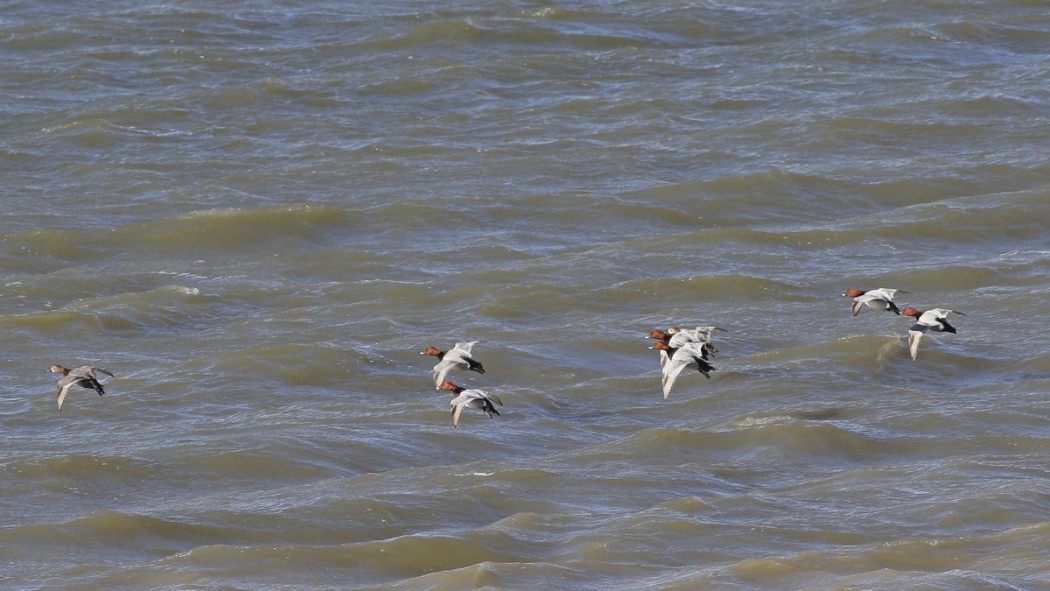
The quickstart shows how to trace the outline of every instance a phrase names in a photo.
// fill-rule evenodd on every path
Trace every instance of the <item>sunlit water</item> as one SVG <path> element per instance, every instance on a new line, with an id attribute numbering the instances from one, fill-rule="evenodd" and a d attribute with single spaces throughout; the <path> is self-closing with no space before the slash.
<path id="1" fill-rule="evenodd" d="M 0 241 L 0 365 L 6 392 L 0 400 L 0 586 L 15 589 L 681 589 L 1050 590 L 1050 349 L 1047 337 L 1050 242 L 1050 13 L 1042 2 L 568 2 L 224 3 L 30 2 L 9 4 L 0 16 L 0 162 L 4 191 Z M 450 374 L 456 383 L 497 393 L 506 405 L 494 420 L 468 408 L 454 430 L 446 392 L 435 391 L 424 347 L 478 339 L 474 352 L 488 372 Z M 712 377 L 684 372 L 665 403 L 649 329 L 719 324 Z M 957 334 L 929 335 L 913 362 L 904 346 L 910 320 L 870 309 L 853 318 L 842 291 L 849 286 L 902 288 L 897 304 L 953 308 Z M 107 396 L 76 390 L 57 412 L 52 363 L 108 367 Z"/>

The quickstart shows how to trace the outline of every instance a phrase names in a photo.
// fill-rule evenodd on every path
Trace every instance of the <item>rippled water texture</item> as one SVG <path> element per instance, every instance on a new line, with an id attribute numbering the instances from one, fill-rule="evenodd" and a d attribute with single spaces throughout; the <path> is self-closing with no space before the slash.
<path id="1" fill-rule="evenodd" d="M 8 3 L 0 15 L 0 168 L 4 193 L 0 240 L 0 433 L 0 587 L 14 589 L 459 590 L 463 589 L 1050 590 L 1050 353 L 1046 328 L 1050 313 L 1050 14 L 1044 1 L 983 2 L 518 2 L 24 2 Z M 643 337 L 654 327 L 720 325 L 711 379 L 687 370 L 664 402 L 657 356 Z M 453 429 L 447 393 L 435 390 L 424 348 L 467 340 L 488 372 L 449 374 L 455 383 L 496 393 L 505 404 L 497 418 L 469 408 Z M 852 317 L 844 289 L 899 288 L 898 305 L 953 308 L 957 334 L 930 334 L 913 362 L 904 346 L 910 320 L 873 309 Z M 53 363 L 107 367 L 106 396 L 75 390 L 57 412 Z"/>

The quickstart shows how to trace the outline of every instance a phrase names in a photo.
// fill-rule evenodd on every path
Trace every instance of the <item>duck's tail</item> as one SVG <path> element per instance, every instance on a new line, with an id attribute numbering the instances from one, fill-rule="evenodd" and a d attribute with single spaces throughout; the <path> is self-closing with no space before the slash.
<path id="1" fill-rule="evenodd" d="M 715 367 L 711 365 L 705 360 L 700 358 L 694 357 L 694 359 L 697 364 L 699 372 L 709 379 L 711 371 L 715 370 Z"/>
<path id="2" fill-rule="evenodd" d="M 468 368 L 470 371 L 474 371 L 481 374 L 485 374 L 485 370 L 481 363 L 471 358 L 467 358 Z"/>

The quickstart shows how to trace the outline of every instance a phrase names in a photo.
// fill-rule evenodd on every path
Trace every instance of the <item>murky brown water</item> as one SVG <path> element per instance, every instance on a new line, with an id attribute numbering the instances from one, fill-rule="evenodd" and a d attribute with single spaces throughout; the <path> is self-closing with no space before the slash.
<path id="1" fill-rule="evenodd" d="M 6 393 L 0 400 L 0 586 L 15 589 L 943 589 L 1050 589 L 1050 351 L 1047 336 L 1050 241 L 1050 14 L 1036 2 L 687 3 L 661 2 L 460 2 L 441 8 L 420 1 L 366 8 L 338 3 L 14 3 L 0 15 L 0 163 L 4 192 L 0 240 L 0 369 Z M 451 374 L 455 382 L 496 392 L 506 404 L 492 421 L 471 408 L 453 430 L 445 392 L 435 391 L 423 347 L 473 339 L 487 374 Z M 684 372 L 664 403 L 657 358 L 643 335 L 669 325 L 722 325 L 712 377 Z M 928 337 L 914 362 L 904 347 L 909 320 L 870 309 L 853 318 L 843 289 L 899 287 L 898 304 L 958 309 L 957 333 Z M 84 389 L 55 409 L 53 363 L 101 365 L 115 372 L 104 398 Z"/>

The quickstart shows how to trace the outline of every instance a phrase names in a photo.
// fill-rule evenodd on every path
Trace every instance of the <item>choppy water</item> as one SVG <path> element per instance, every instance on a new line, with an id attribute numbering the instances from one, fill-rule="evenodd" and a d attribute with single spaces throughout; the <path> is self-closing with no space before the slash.
<path id="1" fill-rule="evenodd" d="M 1050 12 L 1045 1 L 682 2 L 273 2 L 26 2 L 7 3 L 0 15 L 0 159 L 4 215 L 0 224 L 0 433 L 0 586 L 15 589 L 833 589 L 1050 590 L 1050 353 L 1046 328 L 1050 313 Z M 446 393 L 434 391 L 423 347 L 470 339 L 489 373 L 453 378 L 497 393 L 507 405 L 494 421 L 472 410 L 452 429 Z M 723 325 L 713 377 L 684 374 L 664 403 L 657 360 L 642 336 L 668 325 Z M 904 288 L 900 303 L 959 309 L 958 334 L 931 336 L 914 362 L 903 347 L 908 320 L 870 310 L 854 318 L 841 292 L 848 286 Z M 104 398 L 78 391 L 56 412 L 51 363 L 101 365 L 115 372 Z"/>

